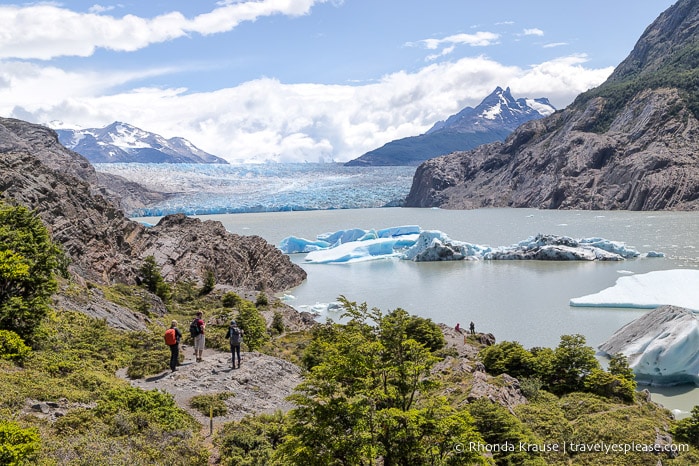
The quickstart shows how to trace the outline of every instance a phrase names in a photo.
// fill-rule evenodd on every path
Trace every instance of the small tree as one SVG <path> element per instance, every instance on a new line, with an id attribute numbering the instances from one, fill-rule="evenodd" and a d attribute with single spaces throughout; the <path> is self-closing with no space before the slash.
<path id="1" fill-rule="evenodd" d="M 140 270 L 142 284 L 151 292 L 157 295 L 164 302 L 168 302 L 171 296 L 170 288 L 164 280 L 161 274 L 158 266 L 153 255 L 149 255 L 144 260 L 144 262 Z"/>
<path id="2" fill-rule="evenodd" d="M 677 421 L 673 429 L 672 433 L 676 436 L 677 440 L 686 442 L 696 447 L 699 447 L 699 406 L 694 406 L 691 411 L 691 416 Z"/>
<path id="3" fill-rule="evenodd" d="M 206 295 L 210 293 L 214 288 L 216 284 L 216 279 L 214 271 L 208 268 L 205 274 L 203 285 L 200 291 L 200 295 Z"/>
<path id="4" fill-rule="evenodd" d="M 48 312 L 51 295 L 57 290 L 56 274 L 67 276 L 67 259 L 59 246 L 52 242 L 49 232 L 35 213 L 22 206 L 8 206 L 0 200 L 0 329 L 12 330 L 25 340 L 31 340 L 37 327 Z"/>
<path id="5" fill-rule="evenodd" d="M 595 350 L 585 345 L 586 341 L 584 336 L 577 334 L 575 335 L 563 335 L 558 346 L 554 351 L 553 365 L 552 370 L 550 387 L 553 392 L 557 394 L 568 393 L 576 391 L 583 391 L 585 378 L 595 369 L 600 369 L 599 363 L 595 357 Z"/>
<path id="6" fill-rule="evenodd" d="M 264 318 L 256 307 L 249 301 L 244 301 L 239 305 L 238 323 L 244 332 L 244 341 L 250 351 L 258 350 L 269 338 L 266 331 L 266 323 Z"/>

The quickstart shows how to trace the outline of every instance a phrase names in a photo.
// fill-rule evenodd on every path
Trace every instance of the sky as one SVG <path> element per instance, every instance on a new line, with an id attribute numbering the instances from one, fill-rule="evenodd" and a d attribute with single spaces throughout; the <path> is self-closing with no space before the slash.
<path id="1" fill-rule="evenodd" d="M 675 1 L 665 0 L 632 0 L 565 2 L 558 0 L 196 0 L 138 0 L 99 4 L 92 1 L 0 2 L 0 115 L 63 128 L 100 128 L 118 120 L 167 137 L 184 137 L 201 149 L 232 162 L 346 162 L 397 138 L 419 135 L 464 107 L 477 105 L 498 86 L 510 88 L 514 98 L 547 98 L 558 110 L 567 107 L 579 93 L 601 84 L 630 52 L 645 29 Z"/>

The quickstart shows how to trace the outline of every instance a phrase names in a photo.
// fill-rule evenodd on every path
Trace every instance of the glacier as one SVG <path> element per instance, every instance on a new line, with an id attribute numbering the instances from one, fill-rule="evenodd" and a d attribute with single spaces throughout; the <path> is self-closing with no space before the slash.
<path id="1" fill-rule="evenodd" d="M 128 163 L 94 163 L 95 169 L 100 172 L 117 175 L 156 191 L 172 193 L 166 200 L 126 213 L 131 217 L 162 216 L 177 213 L 190 215 L 342 209 L 369 208 L 400 205 L 409 192 L 416 167 L 398 166 L 374 167 L 347 167 L 338 163 L 272 163 L 258 164 Z"/>
<path id="2" fill-rule="evenodd" d="M 673 305 L 699 312 L 699 270 L 687 269 L 673 269 L 621 277 L 617 279 L 616 284 L 597 293 L 571 299 L 570 306 L 633 308 L 649 309 L 656 308 L 662 305 Z"/>
<path id="3" fill-rule="evenodd" d="M 453 240 L 444 232 L 436 230 L 422 230 L 418 225 L 407 225 L 378 230 L 349 229 L 320 234 L 313 240 L 291 236 L 284 238 L 277 247 L 284 253 L 306 253 L 305 262 L 322 264 L 355 262 L 379 259 L 396 258 L 418 262 L 423 261 L 480 260 L 583 260 L 592 261 L 621 260 L 643 256 L 635 249 L 627 246 L 621 242 L 595 237 L 576 240 L 565 236 L 537 234 L 513 245 L 494 248 L 488 246 Z M 642 255 L 649 257 L 663 257 L 662 253 L 653 252 Z"/>
<path id="4" fill-rule="evenodd" d="M 597 348 L 605 355 L 610 356 L 620 353 L 626 356 L 630 366 L 634 371 L 637 381 L 641 384 L 660 386 L 665 386 L 692 383 L 699 386 L 699 321 L 694 313 L 687 309 L 675 306 L 661 306 L 620 328 L 606 341 Z"/>

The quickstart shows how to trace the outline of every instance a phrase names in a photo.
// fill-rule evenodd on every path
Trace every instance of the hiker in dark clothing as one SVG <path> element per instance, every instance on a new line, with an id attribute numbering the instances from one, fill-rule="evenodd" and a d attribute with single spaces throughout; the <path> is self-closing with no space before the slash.
<path id="1" fill-rule="evenodd" d="M 179 347 L 182 335 L 180 331 L 177 327 L 178 324 L 176 320 L 172 320 L 170 329 L 173 329 L 175 334 L 175 343 L 168 345 L 170 349 L 171 354 L 169 366 L 173 372 L 177 370 L 177 366 L 179 365 Z"/>
<path id="2" fill-rule="evenodd" d="M 471 335 L 475 335 L 475 324 L 472 322 L 470 322 L 470 326 L 469 327 Z"/>
<path id="3" fill-rule="evenodd" d="M 238 367 L 240 369 L 241 359 L 240 352 L 240 348 L 243 338 L 244 331 L 238 327 L 236 321 L 232 320 L 229 327 L 227 332 L 225 338 L 229 339 L 232 357 L 232 368 L 235 369 L 236 368 L 235 361 L 237 355 Z"/>

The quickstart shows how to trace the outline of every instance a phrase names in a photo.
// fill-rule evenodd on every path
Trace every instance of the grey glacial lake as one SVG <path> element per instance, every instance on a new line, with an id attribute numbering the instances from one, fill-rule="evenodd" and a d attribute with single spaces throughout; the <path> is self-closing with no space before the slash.
<path id="1" fill-rule="evenodd" d="M 314 239 L 318 234 L 352 228 L 377 229 L 403 225 L 419 225 L 422 229 L 443 231 L 453 239 L 494 247 L 511 245 L 539 233 L 564 235 L 575 238 L 598 237 L 623 242 L 641 252 L 657 251 L 666 254 L 661 258 L 639 258 L 616 262 L 471 261 L 418 263 L 396 259 L 385 259 L 345 264 L 304 264 L 304 254 L 291 255 L 292 260 L 307 270 L 308 278 L 303 284 L 285 293 L 294 297 L 288 303 L 301 309 L 335 301 L 339 295 L 386 311 L 400 307 L 411 313 L 453 326 L 458 322 L 464 327 L 473 320 L 477 331 L 493 333 L 498 341 L 515 340 L 527 347 L 557 345 L 562 334 L 583 334 L 590 346 L 596 347 L 623 325 L 644 314 L 648 310 L 586 307 L 570 307 L 569 299 L 594 293 L 611 286 L 622 276 L 660 270 L 699 268 L 699 212 L 559 211 L 524 209 L 483 209 L 464 211 L 404 208 L 377 208 L 213 215 L 199 217 L 221 221 L 230 232 L 246 235 L 259 235 L 277 246 L 284 237 L 291 236 Z M 675 409 L 686 411 L 699 402 L 699 392 L 693 387 L 678 387 L 670 389 L 653 389 L 653 399 Z M 339 321 L 339 315 L 330 311 L 323 315 Z M 153 223 L 155 218 L 138 219 Z"/>

